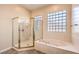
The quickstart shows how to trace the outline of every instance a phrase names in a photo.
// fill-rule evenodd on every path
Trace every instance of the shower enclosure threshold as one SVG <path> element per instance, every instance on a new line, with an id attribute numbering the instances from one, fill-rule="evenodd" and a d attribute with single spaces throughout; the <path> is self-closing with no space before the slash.
<path id="1" fill-rule="evenodd" d="M 13 49 L 16 49 L 14 50 L 19 51 L 30 50 L 34 49 L 34 47 L 22 48 L 18 49 L 20 48 L 17 48 L 13 47 Z"/>

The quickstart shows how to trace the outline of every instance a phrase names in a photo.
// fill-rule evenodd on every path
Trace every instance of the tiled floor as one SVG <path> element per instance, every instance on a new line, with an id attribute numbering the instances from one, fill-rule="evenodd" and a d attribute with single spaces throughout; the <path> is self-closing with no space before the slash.
<path id="1" fill-rule="evenodd" d="M 3 54 L 45 54 L 41 52 L 34 49 L 30 50 L 21 51 L 17 51 L 13 49 L 10 49 L 10 50 L 0 53 Z"/>
<path id="2" fill-rule="evenodd" d="M 23 51 L 17 51 L 13 49 L 9 49 L 11 50 L 6 51 L 0 54 L 45 54 L 45 53 L 35 50 L 35 49 Z M 53 54 L 76 54 L 76 53 L 69 51 L 64 50 L 56 48 L 58 50 L 53 51 Z"/>

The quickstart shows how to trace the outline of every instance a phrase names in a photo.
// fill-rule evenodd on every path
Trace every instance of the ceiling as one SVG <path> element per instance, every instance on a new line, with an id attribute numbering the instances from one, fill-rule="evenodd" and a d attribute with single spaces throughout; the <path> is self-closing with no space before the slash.
<path id="1" fill-rule="evenodd" d="M 23 4 L 20 6 L 22 6 L 28 9 L 28 10 L 32 10 L 31 11 L 36 9 L 49 5 L 47 4 Z"/>

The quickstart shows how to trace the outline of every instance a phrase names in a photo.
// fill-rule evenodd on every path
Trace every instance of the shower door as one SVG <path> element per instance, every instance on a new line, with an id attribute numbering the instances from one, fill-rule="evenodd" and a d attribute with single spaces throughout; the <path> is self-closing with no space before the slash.
<path id="1" fill-rule="evenodd" d="M 18 19 L 14 19 L 13 22 L 13 46 L 17 48 L 19 48 L 32 47 L 33 45 L 33 39 L 31 37 L 31 28 L 30 23 L 28 24 L 25 23 L 27 22 L 22 23 L 18 23 Z M 26 20 L 27 20 L 27 19 L 26 18 Z"/>

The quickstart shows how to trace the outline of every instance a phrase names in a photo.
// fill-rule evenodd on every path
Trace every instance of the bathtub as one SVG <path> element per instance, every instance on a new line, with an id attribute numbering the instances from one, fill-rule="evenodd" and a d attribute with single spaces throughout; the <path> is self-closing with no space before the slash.
<path id="1" fill-rule="evenodd" d="M 72 51 L 73 52 L 79 53 L 79 51 L 74 48 L 74 46 L 71 44 L 67 42 L 63 42 L 63 41 L 56 41 L 57 40 L 49 42 L 49 41 L 45 41 L 45 40 L 37 40 L 37 41 L 35 41 L 35 49 L 44 52 L 44 53 L 49 53 L 50 54 L 50 53 L 53 53 L 53 51 L 58 51 L 58 49 L 63 49 L 63 50 Z M 57 48 L 59 48 L 57 49 Z"/>

